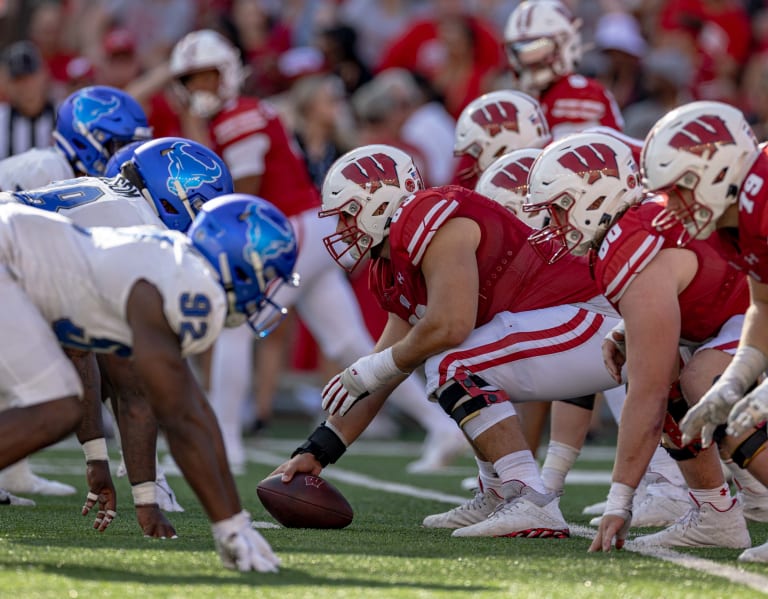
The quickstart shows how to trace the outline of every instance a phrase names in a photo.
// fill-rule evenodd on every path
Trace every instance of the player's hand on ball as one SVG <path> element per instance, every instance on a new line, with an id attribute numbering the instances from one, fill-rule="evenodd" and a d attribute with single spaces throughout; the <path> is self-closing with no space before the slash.
<path id="1" fill-rule="evenodd" d="M 89 489 L 86 499 L 81 512 L 83 516 L 88 515 L 92 508 L 98 504 L 98 509 L 93 528 L 101 532 L 105 530 L 116 516 L 116 493 L 109 469 L 109 461 L 93 460 L 86 463 L 86 477 Z"/>
<path id="2" fill-rule="evenodd" d="M 252 571 L 267 572 L 277 572 L 281 561 L 274 553 L 269 544 L 259 532 L 253 529 L 250 514 L 245 510 L 227 519 L 214 523 L 212 528 L 216 549 L 224 567 L 230 569 L 236 569 L 242 572 Z"/>

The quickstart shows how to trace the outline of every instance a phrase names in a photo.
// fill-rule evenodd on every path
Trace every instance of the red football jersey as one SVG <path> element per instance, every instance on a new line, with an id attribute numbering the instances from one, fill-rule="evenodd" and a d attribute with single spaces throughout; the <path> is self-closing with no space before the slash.
<path id="1" fill-rule="evenodd" d="M 716 235 L 707 240 L 691 242 L 685 249 L 695 252 L 699 266 L 697 273 L 679 297 L 681 317 L 681 338 L 694 342 L 701 342 L 713 336 L 730 317 L 744 313 L 749 304 L 749 293 L 746 276 L 721 256 L 720 243 Z M 594 266 L 594 272 L 598 287 L 617 310 L 622 296 L 638 275 L 662 249 L 677 248 L 677 240 L 681 232 L 680 224 L 660 234 L 652 224 L 653 219 L 664 207 L 659 196 L 655 196 L 630 208 L 607 233 L 599 249 Z"/>
<path id="2" fill-rule="evenodd" d="M 258 174 L 262 177 L 259 195 L 273 203 L 289 217 L 320 206 L 319 194 L 310 178 L 304 163 L 297 153 L 277 113 L 269 104 L 250 97 L 241 97 L 217 114 L 210 124 L 211 136 L 215 144 L 215 151 L 226 159 L 225 153 L 227 149 L 250 137 L 260 136 L 259 148 L 263 154 L 243 156 L 247 164 L 228 164 L 235 179 L 239 177 L 238 172 L 245 167 L 247 174 Z M 254 169 L 253 164 L 262 166 Z"/>
<path id="3" fill-rule="evenodd" d="M 533 230 L 502 206 L 474 192 L 458 186 L 444 186 L 418 192 L 403 202 L 394 215 L 390 230 L 390 259 L 376 258 L 371 263 L 369 285 L 384 309 L 413 324 L 423 315 L 428 300 L 426 285 L 421 270 L 423 256 L 438 229 L 451 218 L 462 217 L 474 220 L 481 228 L 481 241 L 476 253 L 479 267 L 479 301 L 476 326 L 484 324 L 501 311 L 523 311 L 586 301 L 598 295 L 594 281 L 590 277 L 588 264 L 585 259 L 568 256 L 554 265 L 545 264 L 526 240 Z"/>
<path id="4" fill-rule="evenodd" d="M 718 231 L 726 258 L 731 261 L 757 281 L 764 284 L 768 282 L 768 199 L 768 187 L 766 183 L 768 176 L 768 145 L 763 144 L 755 161 L 747 173 L 739 193 L 739 206 L 738 229 L 722 229 Z"/>
<path id="5" fill-rule="evenodd" d="M 556 81 L 548 88 L 542 92 L 539 101 L 553 135 L 557 138 L 568 132 L 580 131 L 590 126 L 603 125 L 618 130 L 623 130 L 623 118 L 612 94 L 598 82 L 580 75 L 572 74 Z"/>

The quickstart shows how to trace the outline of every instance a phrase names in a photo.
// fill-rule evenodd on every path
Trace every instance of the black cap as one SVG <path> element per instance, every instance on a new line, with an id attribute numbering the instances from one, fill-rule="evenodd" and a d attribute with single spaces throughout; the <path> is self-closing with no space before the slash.
<path id="1" fill-rule="evenodd" d="M 41 55 L 38 49 L 32 42 L 24 40 L 16 42 L 5 49 L 2 54 L 2 61 L 8 70 L 9 74 L 12 78 L 16 78 L 35 73 L 41 69 L 43 63 Z"/>

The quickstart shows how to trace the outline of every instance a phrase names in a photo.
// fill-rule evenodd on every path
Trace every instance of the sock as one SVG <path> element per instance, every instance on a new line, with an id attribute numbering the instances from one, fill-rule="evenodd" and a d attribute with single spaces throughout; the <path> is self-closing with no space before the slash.
<path id="1" fill-rule="evenodd" d="M 501 481 L 498 475 L 494 469 L 493 464 L 475 457 L 475 460 L 478 466 L 479 474 L 479 479 L 482 485 L 483 489 L 493 489 L 497 491 L 500 490 L 501 485 Z"/>
<path id="2" fill-rule="evenodd" d="M 739 491 L 746 492 L 755 495 L 768 497 L 768 489 L 756 478 L 747 470 L 741 468 L 731 461 L 728 461 L 727 464 L 733 475 L 733 479 Z"/>
<path id="3" fill-rule="evenodd" d="M 690 493 L 697 504 L 709 503 L 715 507 L 718 511 L 726 511 L 732 507 L 733 501 L 729 487 L 726 483 L 721 486 L 713 489 L 690 489 Z"/>
<path id="4" fill-rule="evenodd" d="M 555 441 L 550 441 L 548 447 L 544 463 L 541 472 L 541 478 L 546 488 L 550 491 L 556 493 L 560 493 L 563 489 L 566 476 L 580 454 L 580 450 L 571 446 Z"/>
<path id="5" fill-rule="evenodd" d="M 650 478 L 649 482 L 660 482 L 649 475 L 657 475 L 655 478 L 661 477 L 670 483 L 676 486 L 683 487 L 687 486 L 677 463 L 667 452 L 663 447 L 658 446 L 651 459 L 646 475 Z"/>
<path id="6" fill-rule="evenodd" d="M 492 464 L 503 484 L 513 481 L 518 481 L 530 487 L 538 493 L 546 493 L 545 487 L 539 472 L 538 466 L 530 450 L 522 450 L 504 456 Z"/>

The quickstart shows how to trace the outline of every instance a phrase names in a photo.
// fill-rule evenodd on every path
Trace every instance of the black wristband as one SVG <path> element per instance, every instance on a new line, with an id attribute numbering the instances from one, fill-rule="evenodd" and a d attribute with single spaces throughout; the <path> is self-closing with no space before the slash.
<path id="1" fill-rule="evenodd" d="M 322 467 L 326 467 L 330 463 L 334 463 L 343 455 L 346 450 L 346 446 L 336 433 L 323 422 L 315 429 L 304 443 L 291 454 L 291 458 L 304 453 L 312 453 Z"/>

